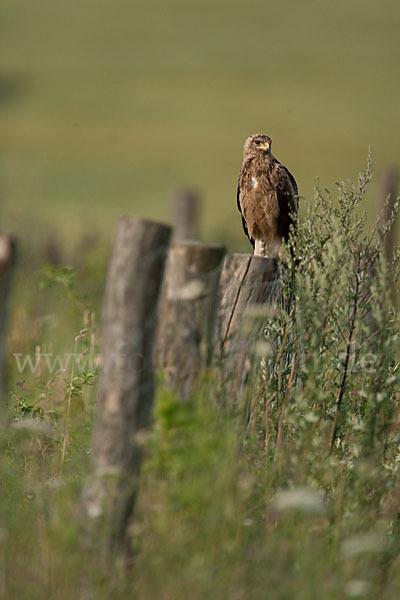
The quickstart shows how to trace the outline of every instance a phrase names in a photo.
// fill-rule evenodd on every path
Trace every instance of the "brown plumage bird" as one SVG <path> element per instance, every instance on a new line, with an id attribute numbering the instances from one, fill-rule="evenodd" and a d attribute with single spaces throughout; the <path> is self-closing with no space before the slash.
<path id="1" fill-rule="evenodd" d="M 243 160 L 238 183 L 237 198 L 237 204 L 242 216 L 243 228 L 253 246 L 255 255 L 274 257 L 279 257 L 283 239 L 288 240 L 291 225 L 295 226 L 297 222 L 298 204 L 298 188 L 294 178 L 285 166 L 280 163 L 271 153 L 271 140 L 268 136 L 261 134 L 256 134 L 247 138 L 244 145 Z"/>

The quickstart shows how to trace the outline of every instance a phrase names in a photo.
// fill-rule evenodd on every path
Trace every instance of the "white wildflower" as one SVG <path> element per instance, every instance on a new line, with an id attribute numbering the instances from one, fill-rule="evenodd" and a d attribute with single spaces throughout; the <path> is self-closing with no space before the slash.
<path id="1" fill-rule="evenodd" d="M 286 490 L 282 490 L 277 493 L 273 501 L 274 507 L 280 511 L 294 510 L 309 514 L 320 514 L 325 511 L 325 507 L 323 497 L 321 493 L 310 488 L 302 487 L 295 488 Z"/>
<path id="2" fill-rule="evenodd" d="M 193 280 L 189 282 L 183 287 L 174 294 L 174 297 L 178 298 L 182 300 L 194 300 L 199 298 L 204 295 L 205 288 L 205 284 L 200 280 L 193 279 Z"/>
<path id="3" fill-rule="evenodd" d="M 49 425 L 43 421 L 38 420 L 31 417 L 25 417 L 19 420 L 12 423 L 12 428 L 16 430 L 20 430 L 30 432 L 34 434 L 43 435 L 48 437 L 52 436 L 54 432 L 50 425 Z"/>
<path id="4" fill-rule="evenodd" d="M 385 540 L 381 534 L 375 533 L 366 533 L 362 534 L 356 535 L 345 540 L 342 545 L 342 556 L 345 558 L 351 558 L 356 557 L 362 554 L 380 553 L 384 550 Z"/>
<path id="5" fill-rule="evenodd" d="M 369 591 L 369 587 L 370 587 L 368 582 L 364 580 L 352 580 L 346 584 L 345 591 L 346 595 L 350 597 L 361 597 L 367 595 Z"/>

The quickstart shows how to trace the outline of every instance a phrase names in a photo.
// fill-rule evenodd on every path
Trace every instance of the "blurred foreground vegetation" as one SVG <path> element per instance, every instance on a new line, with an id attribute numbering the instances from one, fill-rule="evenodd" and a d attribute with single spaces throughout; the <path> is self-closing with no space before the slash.
<path id="1" fill-rule="evenodd" d="M 366 598 L 396 600 L 400 595 L 399 367 L 400 326 L 392 297 L 400 277 L 400 252 L 387 261 L 382 247 L 389 224 L 379 223 L 371 234 L 361 207 L 371 175 L 371 164 L 356 184 L 341 183 L 334 197 L 317 189 L 297 235 L 295 262 L 289 251 L 283 305 L 250 312 L 244 327 L 266 331 L 268 336 L 249 349 L 251 369 L 245 393 L 236 401 L 224 392 L 214 371 L 204 373 L 191 401 L 184 403 L 160 387 L 154 410 L 154 428 L 143 440 L 146 455 L 135 519 L 131 526 L 133 562 L 127 566 L 115 554 L 105 561 L 98 548 L 103 540 L 86 543 L 80 534 L 79 497 L 89 466 L 89 454 L 98 353 L 98 309 L 78 274 L 66 269 L 48 268 L 41 272 L 39 291 L 50 305 L 61 290 L 62 311 L 76 329 L 68 338 L 73 359 L 52 371 L 44 356 L 34 374 L 27 367 L 20 374 L 14 361 L 7 418 L 2 420 L 0 464 L 0 597 L 8 600 L 30 598 L 158 599 L 215 598 L 255 599 Z M 60 322 L 52 325 L 44 318 L 31 329 L 16 318 L 11 329 L 11 350 L 15 352 L 34 352 L 37 345 L 52 359 L 57 350 L 47 347 L 50 327 L 54 338 L 67 335 Z"/>

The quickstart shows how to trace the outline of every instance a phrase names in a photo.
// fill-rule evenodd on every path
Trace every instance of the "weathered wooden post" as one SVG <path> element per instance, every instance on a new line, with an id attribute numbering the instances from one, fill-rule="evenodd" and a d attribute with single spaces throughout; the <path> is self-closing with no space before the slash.
<path id="1" fill-rule="evenodd" d="M 126 215 L 119 220 L 115 234 L 106 285 L 102 319 L 102 361 L 96 409 L 96 418 L 92 446 L 93 476 L 83 494 L 84 513 L 88 517 L 97 517 L 109 527 L 107 541 L 118 546 L 124 541 L 127 523 L 134 506 L 141 460 L 140 434 L 148 427 L 154 392 L 152 357 L 157 304 L 171 230 L 168 226 Z"/>
<path id="2" fill-rule="evenodd" d="M 158 328 L 155 352 L 155 363 L 163 372 L 165 385 L 175 390 L 184 399 L 188 399 L 197 375 L 201 369 L 209 363 L 213 333 L 213 328 L 217 297 L 218 283 L 225 250 L 223 246 L 198 242 L 177 242 L 172 245 L 168 256 L 159 310 Z"/>
<path id="3" fill-rule="evenodd" d="M 198 194 L 192 190 L 188 189 L 177 190 L 173 198 L 172 207 L 172 222 L 174 227 L 173 234 L 174 241 L 191 240 L 197 238 L 198 230 L 198 221 L 200 209 L 200 198 Z"/>
<path id="4" fill-rule="evenodd" d="M 261 307 L 263 311 L 270 304 L 279 301 L 280 293 L 279 260 L 245 254 L 234 254 L 225 258 L 220 281 L 219 301 L 215 334 L 215 349 L 214 360 L 220 364 L 225 381 L 230 380 L 230 389 L 234 395 L 240 388 L 246 377 L 248 370 L 246 360 L 255 342 L 265 340 L 263 329 L 257 321 L 255 328 L 243 327 L 247 312 Z"/>
<path id="5" fill-rule="evenodd" d="M 392 215 L 398 196 L 398 175 L 395 169 L 391 168 L 386 168 L 381 174 L 379 196 L 379 213 L 382 214 L 382 220 L 384 224 L 391 220 Z M 386 235 L 385 240 L 385 251 L 387 259 L 391 260 L 393 256 L 393 252 L 395 244 L 395 224 L 393 223 L 391 228 Z"/>
<path id="6" fill-rule="evenodd" d="M 5 341 L 6 335 L 8 307 L 8 302 L 16 256 L 16 247 L 14 238 L 7 234 L 0 234 L 0 402 L 3 396 L 6 377 L 5 369 L 6 357 Z"/>

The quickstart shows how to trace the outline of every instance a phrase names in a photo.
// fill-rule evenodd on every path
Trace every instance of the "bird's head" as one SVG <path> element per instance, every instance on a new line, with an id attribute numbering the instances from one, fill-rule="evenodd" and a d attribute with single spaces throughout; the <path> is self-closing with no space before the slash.
<path id="1" fill-rule="evenodd" d="M 271 151 L 271 146 L 272 142 L 270 138 L 266 135 L 262 134 L 255 134 L 248 137 L 245 142 L 244 147 L 244 158 L 248 158 L 256 155 L 260 153 L 265 153 L 269 154 Z"/>

